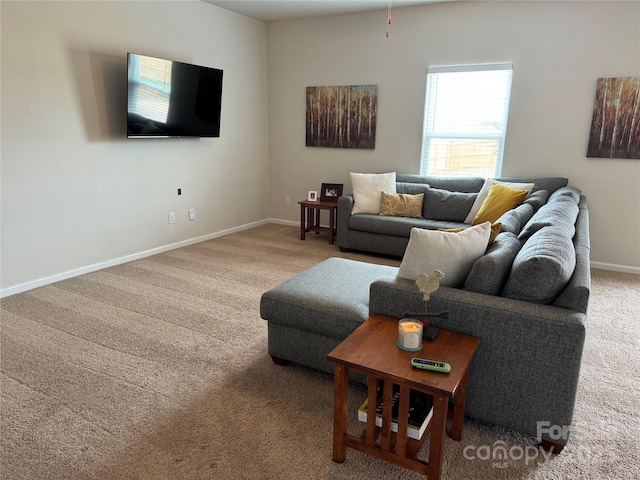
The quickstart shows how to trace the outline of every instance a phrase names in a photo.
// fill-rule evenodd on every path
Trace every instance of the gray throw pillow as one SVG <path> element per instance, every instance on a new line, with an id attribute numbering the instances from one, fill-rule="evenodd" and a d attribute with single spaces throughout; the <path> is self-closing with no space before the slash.
<path id="1" fill-rule="evenodd" d="M 478 194 L 472 193 L 454 192 L 442 189 L 430 188 L 425 196 L 423 206 L 423 217 L 434 220 L 447 220 L 462 223 L 469 213 Z"/>
<path id="2" fill-rule="evenodd" d="M 519 235 L 520 240 L 525 240 L 542 228 L 548 226 L 558 226 L 562 228 L 568 238 L 572 238 L 575 233 L 575 222 L 579 212 L 579 208 L 572 198 L 567 196 L 560 196 L 555 201 L 548 203 L 542 207 L 535 213 L 531 219 L 523 228 Z"/>
<path id="3" fill-rule="evenodd" d="M 474 264 L 464 283 L 464 289 L 489 295 L 499 295 L 506 281 L 514 260 L 521 247 L 521 243 L 513 233 L 507 232 L 503 232 L 498 235 L 492 244 L 489 245 L 484 255 L 477 260 Z"/>
<path id="4" fill-rule="evenodd" d="M 565 233 L 563 227 L 553 226 L 548 226 L 537 231 L 527 240 L 515 258 L 503 291 L 503 296 L 532 303 L 549 304 L 554 300 L 566 285 L 573 273 L 576 263 L 575 249 L 572 240 Z"/>
<path id="5" fill-rule="evenodd" d="M 396 182 L 396 193 L 409 194 L 413 195 L 422 194 L 426 194 L 429 188 L 428 184 L 411 183 L 403 182 Z"/>
<path id="6" fill-rule="evenodd" d="M 502 232 L 510 232 L 516 235 L 520 233 L 522 226 L 530 220 L 534 213 L 534 209 L 531 204 L 523 203 L 517 207 L 504 213 L 496 222 L 502 224 L 501 229 Z"/>
<path id="7" fill-rule="evenodd" d="M 527 197 L 523 203 L 530 204 L 533 208 L 534 213 L 547 202 L 549 198 L 549 192 L 546 190 L 535 190 Z"/>
<path id="8" fill-rule="evenodd" d="M 577 188 L 569 186 L 566 186 L 555 191 L 549 198 L 549 202 L 553 201 L 559 197 L 564 196 L 568 196 L 574 200 L 576 204 L 580 201 L 581 191 Z"/>

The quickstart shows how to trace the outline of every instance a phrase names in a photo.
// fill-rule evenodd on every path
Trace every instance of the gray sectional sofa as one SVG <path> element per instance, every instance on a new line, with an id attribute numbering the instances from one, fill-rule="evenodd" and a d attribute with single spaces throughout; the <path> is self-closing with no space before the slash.
<path id="1" fill-rule="evenodd" d="M 408 242 L 411 228 L 415 227 L 431 229 L 465 227 L 470 226 L 463 223 L 486 179 L 479 177 L 450 178 L 444 177 L 430 177 L 411 174 L 396 174 L 396 189 L 398 193 L 417 194 L 424 194 L 423 219 L 400 217 L 381 216 L 373 214 L 351 214 L 354 203 L 354 195 L 343 195 L 338 201 L 336 225 L 337 232 L 336 243 L 341 250 L 356 250 L 388 255 L 402 257 Z M 559 189 L 567 186 L 568 179 L 559 177 L 543 178 L 514 178 L 502 177 L 495 180 L 512 183 L 535 183 L 535 188 L 522 205 L 506 214 L 497 221 L 502 223 L 502 230 L 517 234 L 538 208 L 547 202 L 548 197 Z"/>
<path id="2" fill-rule="evenodd" d="M 466 412 L 469 417 L 508 428 L 539 439 L 546 448 L 559 452 L 567 442 L 572 420 L 584 342 L 590 285 L 588 210 L 585 197 L 564 178 L 507 179 L 512 182 L 533 182 L 535 186 L 526 202 L 502 216 L 502 232 L 474 264 L 463 284 L 456 288 L 443 286 L 431 295 L 429 310 L 450 312 L 448 320 L 433 319 L 431 325 L 479 337 L 480 343 L 471 367 Z M 423 310 L 422 296 L 413 281 L 397 277 L 398 268 L 332 257 L 262 294 L 261 317 L 268 321 L 268 349 L 275 362 L 289 361 L 332 373 L 333 365 L 326 361 L 326 355 L 372 313 L 401 318 L 405 312 Z M 462 225 L 464 205 L 452 220 L 441 200 L 448 198 L 454 207 L 469 200 L 446 192 L 473 193 L 480 189 L 484 179 L 435 179 L 410 175 L 398 175 L 398 192 L 425 191 L 425 205 L 431 205 L 431 212 L 444 212 L 431 219 L 375 218 L 371 215 L 357 219 L 344 209 L 350 197 L 340 197 L 338 211 L 338 243 L 341 247 L 402 256 L 412 227 L 433 228 Z"/>

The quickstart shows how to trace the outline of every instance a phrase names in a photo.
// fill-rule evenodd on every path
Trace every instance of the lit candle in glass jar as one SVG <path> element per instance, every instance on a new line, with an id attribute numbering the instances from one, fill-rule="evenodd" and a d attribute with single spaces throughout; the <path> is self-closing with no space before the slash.
<path id="1" fill-rule="evenodd" d="M 397 344 L 399 348 L 409 351 L 417 351 L 421 350 L 422 346 L 423 325 L 421 321 L 414 319 L 410 319 L 400 319 L 398 326 L 398 337 Z"/>

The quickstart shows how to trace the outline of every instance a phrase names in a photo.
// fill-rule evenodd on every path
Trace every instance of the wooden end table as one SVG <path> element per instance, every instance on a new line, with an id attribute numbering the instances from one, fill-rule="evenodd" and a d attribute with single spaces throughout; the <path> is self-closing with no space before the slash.
<path id="1" fill-rule="evenodd" d="M 313 231 L 317 233 L 324 232 L 329 232 L 329 244 L 333 244 L 335 235 L 335 217 L 337 209 L 337 202 L 317 201 L 312 201 L 304 200 L 299 202 L 301 209 L 300 232 L 300 239 L 305 241 L 305 233 Z M 328 210 L 330 219 L 329 223 L 329 227 L 324 227 L 320 226 L 320 214 L 321 210 Z"/>
<path id="2" fill-rule="evenodd" d="M 434 342 L 424 341 L 422 351 L 412 352 L 402 350 L 396 346 L 398 319 L 374 314 L 332 351 L 326 358 L 335 364 L 334 391 L 334 414 L 333 461 L 340 463 L 346 460 L 346 446 L 428 476 L 429 480 L 440 479 L 447 418 L 452 417 L 451 439 L 460 440 L 462 435 L 467 386 L 470 363 L 479 343 L 478 338 L 441 329 Z M 376 415 L 368 414 L 365 432 L 360 438 L 347 434 L 348 414 L 347 407 L 349 369 L 368 376 L 368 405 L 376 405 L 378 384 L 383 381 L 383 400 L 382 427 L 376 427 L 375 422 Z M 426 431 L 419 440 L 407 437 L 407 421 L 409 404 L 410 390 L 425 392 L 433 400 L 433 415 Z M 424 358 L 449 363 L 452 370 L 447 374 L 411 368 L 410 360 L 414 357 Z M 393 384 L 400 386 L 397 434 L 391 431 L 392 417 L 391 400 Z M 427 437 L 430 430 L 431 434 L 428 462 L 420 460 L 417 456 Z M 453 398 L 453 411 L 449 412 L 449 401 Z"/>

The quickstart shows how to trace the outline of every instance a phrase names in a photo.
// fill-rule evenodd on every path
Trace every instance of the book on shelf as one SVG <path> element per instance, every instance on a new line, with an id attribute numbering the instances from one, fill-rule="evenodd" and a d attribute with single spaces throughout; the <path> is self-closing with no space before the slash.
<path id="1" fill-rule="evenodd" d="M 421 392 L 410 390 L 408 427 L 407 432 L 408 437 L 418 440 L 420 440 L 433 414 L 433 406 L 431 401 L 427 395 Z M 398 427 L 399 391 L 399 386 L 394 384 L 392 394 L 392 420 L 391 431 L 397 433 Z M 378 387 L 377 392 L 376 418 L 375 425 L 382 428 L 383 391 L 381 387 Z M 358 420 L 367 423 L 368 407 L 368 398 L 358 407 Z"/>

